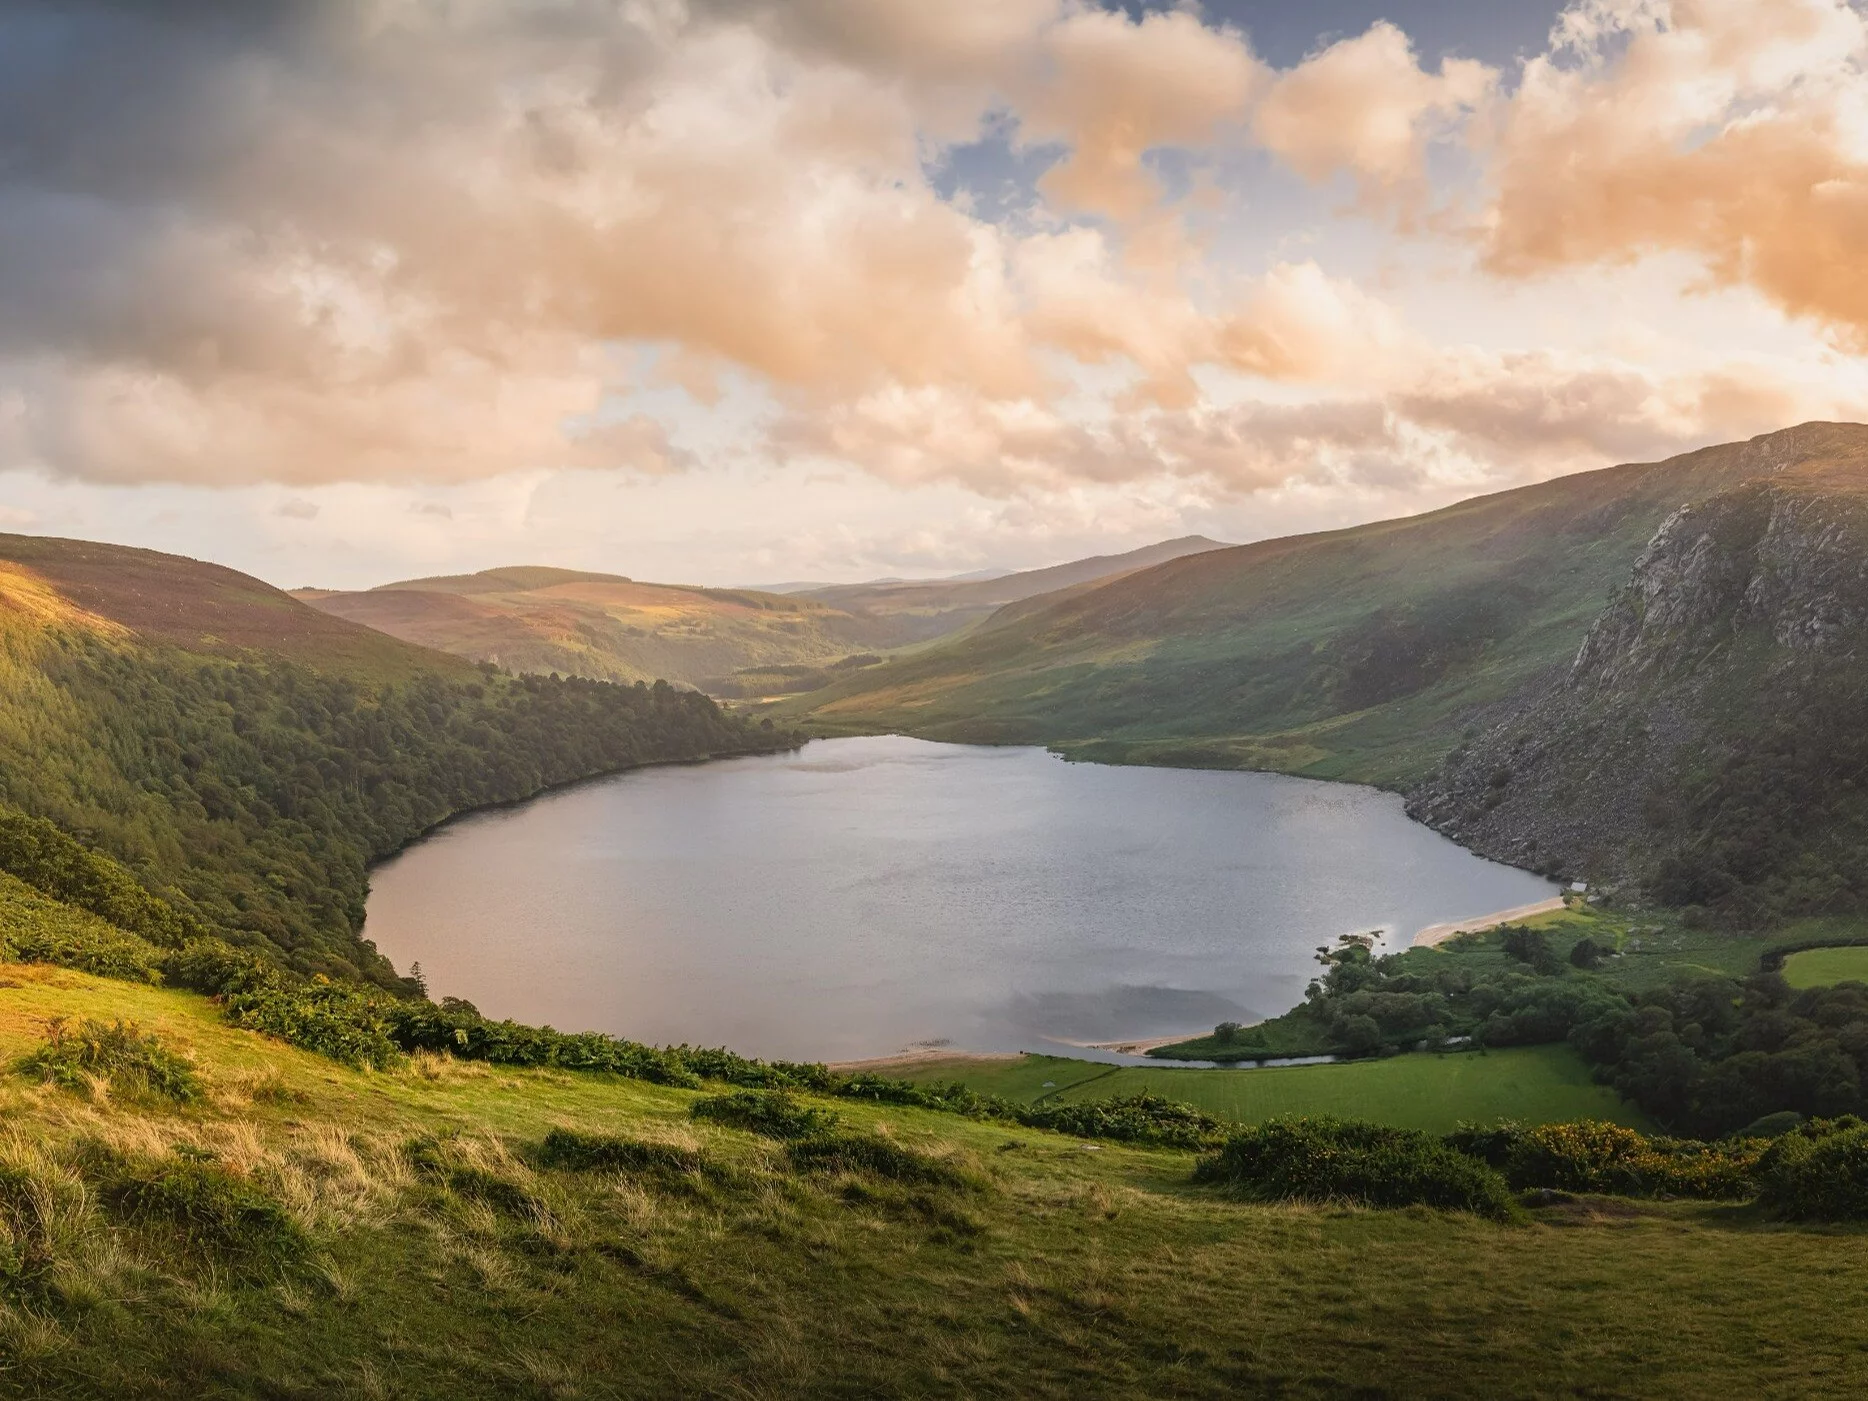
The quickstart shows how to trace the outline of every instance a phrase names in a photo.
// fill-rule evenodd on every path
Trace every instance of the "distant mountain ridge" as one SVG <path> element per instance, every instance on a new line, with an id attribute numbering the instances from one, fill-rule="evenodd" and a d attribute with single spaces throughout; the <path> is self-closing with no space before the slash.
<path id="1" fill-rule="evenodd" d="M 872 644 L 890 646 L 930 640 L 983 620 L 1005 605 L 1095 581 L 1110 579 L 1171 560 L 1228 547 L 1201 535 L 1188 535 L 1117 555 L 1096 556 L 1045 568 L 992 575 L 982 578 L 966 576 L 930 581 L 887 580 L 814 588 L 802 594 L 873 622 L 871 637 L 895 639 Z"/>
<path id="2" fill-rule="evenodd" d="M 815 685 L 845 658 L 924 641 L 971 626 L 1006 602 L 1216 546 L 1202 537 L 1188 537 L 1139 550 L 994 578 L 829 586 L 798 593 L 647 583 L 618 575 L 528 565 L 402 581 L 363 591 L 298 590 L 294 596 L 320 610 L 416 644 L 522 671 L 625 681 L 664 679 L 728 696 Z"/>

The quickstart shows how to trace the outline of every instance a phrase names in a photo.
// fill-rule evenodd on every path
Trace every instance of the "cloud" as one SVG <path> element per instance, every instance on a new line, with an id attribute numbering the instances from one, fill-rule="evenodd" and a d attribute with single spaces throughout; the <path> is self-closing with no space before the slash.
<path id="1" fill-rule="evenodd" d="M 1021 106 L 1026 140 L 1059 140 L 1070 147 L 1068 157 L 1045 173 L 1040 188 L 1060 206 L 1131 218 L 1144 213 L 1159 197 L 1160 187 L 1143 162 L 1154 148 L 1204 146 L 1222 126 L 1241 121 L 1264 70 L 1239 31 L 1206 25 L 1195 12 L 1182 9 L 1150 13 L 1135 21 L 1116 11 L 1075 9 L 1044 33 L 1040 75 Z"/>
<path id="2" fill-rule="evenodd" d="M 14 134 L 0 170 L 0 464 L 99 483 L 445 484 L 576 469 L 662 478 L 695 474 L 724 436 L 670 429 L 671 382 L 702 402 L 748 382 L 770 412 L 727 452 L 832 460 L 900 485 L 951 481 L 996 498 L 1151 480 L 1225 494 L 1428 470 L 1451 455 L 1634 452 L 1755 421 L 1811 395 L 1703 366 L 1691 377 L 1575 355 L 1432 346 L 1378 289 L 1292 241 L 1222 247 L 1193 190 L 1238 199 L 1217 181 L 1255 142 L 1311 180 L 1349 172 L 1368 212 L 1421 206 L 1430 153 L 1467 134 L 1469 195 L 1487 214 L 1468 235 L 1489 276 L 1515 280 L 1662 251 L 1689 254 L 1713 284 L 1744 284 L 1854 344 L 1868 336 L 1868 117 L 1860 17 L 1840 0 L 1591 0 L 1564 13 L 1551 48 L 1508 79 L 1464 59 L 1424 64 L 1401 29 L 1383 21 L 1274 73 L 1240 32 L 1183 5 L 1137 14 L 1085 0 L 703 0 L 489 6 L 311 0 L 290 6 L 0 3 L 0 129 Z M 946 163 L 982 133 L 1042 169 L 990 220 L 953 194 Z M 662 382 L 630 380 L 641 346 L 660 353 Z"/>
<path id="3" fill-rule="evenodd" d="M 307 521 L 315 519 L 319 515 L 320 509 L 316 503 L 300 498 L 290 498 L 279 504 L 274 511 L 275 515 L 282 518 Z"/>
<path id="4" fill-rule="evenodd" d="M 1868 350 L 1868 271 L 1868 27 L 1847 0 L 1678 0 L 1673 4 L 1596 1 L 1571 8 L 1558 26 L 1553 51 L 1530 61 L 1494 129 L 1482 135 L 1495 186 L 1482 236 L 1485 266 L 1500 277 L 1529 277 L 1583 264 L 1627 262 L 1666 250 L 1695 255 L 1712 285 L 1749 285 L 1787 313 L 1823 323 L 1854 351 Z"/>
<path id="5" fill-rule="evenodd" d="M 1359 36 L 1338 41 L 1278 77 L 1256 109 L 1253 128 L 1259 140 L 1309 179 L 1319 181 L 1344 170 L 1372 189 L 1389 193 L 1418 184 L 1424 178 L 1423 161 L 1427 141 L 1483 102 L 1497 77 L 1492 69 L 1471 60 L 1446 58 L 1434 74 L 1422 69 L 1409 38 L 1392 23 L 1380 20 Z"/>

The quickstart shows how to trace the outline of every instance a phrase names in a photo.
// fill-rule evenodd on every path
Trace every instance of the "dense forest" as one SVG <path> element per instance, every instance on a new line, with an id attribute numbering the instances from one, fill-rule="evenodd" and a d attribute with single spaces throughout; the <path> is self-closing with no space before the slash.
<path id="1" fill-rule="evenodd" d="M 60 628 L 0 633 L 0 801 L 18 812 L 42 817 L 120 860 L 183 917 L 239 942 L 266 947 L 294 969 L 398 985 L 391 967 L 361 938 L 368 865 L 454 813 L 528 796 L 550 786 L 635 765 L 775 748 L 793 742 L 790 735 L 728 716 L 704 696 L 664 684 L 628 686 L 464 668 L 379 677 L 333 673 L 275 656 L 220 657 L 80 630 Z"/>

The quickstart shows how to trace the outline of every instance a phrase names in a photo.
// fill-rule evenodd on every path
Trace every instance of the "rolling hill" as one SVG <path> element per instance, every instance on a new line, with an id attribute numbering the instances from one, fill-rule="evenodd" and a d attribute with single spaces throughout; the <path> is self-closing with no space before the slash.
<path id="1" fill-rule="evenodd" d="M 1564 675 L 1609 595 L 1621 589 L 1655 532 L 1683 505 L 1802 464 L 1836 463 L 1845 476 L 1868 462 L 1868 428 L 1844 424 L 1807 425 L 1658 462 L 1602 469 L 1475 499 L 1421 516 L 1207 552 L 1052 596 L 1009 605 L 968 634 L 852 676 L 780 708 L 824 733 L 894 730 L 936 739 L 1049 744 L 1071 755 L 1101 760 L 1267 769 L 1407 788 L 1429 779 L 1468 728 L 1476 732 Z"/>
<path id="2" fill-rule="evenodd" d="M 910 645 L 966 628 L 1009 602 L 1218 546 L 1202 537 L 1186 537 L 1122 555 L 1097 557 L 996 578 L 826 586 L 795 593 L 645 583 L 621 576 L 537 567 L 517 567 L 398 582 L 363 591 L 300 590 L 296 597 L 325 612 L 417 644 L 522 672 L 563 674 L 618 681 L 665 679 L 723 696 L 756 696 L 809 689 L 830 680 L 834 664 L 853 655 Z"/>
<path id="3" fill-rule="evenodd" d="M 717 691 L 732 689 L 721 682 L 749 668 L 825 666 L 869 646 L 869 629 L 841 610 L 814 600 L 752 590 L 716 589 L 643 583 L 619 576 L 519 566 L 468 575 L 409 580 L 355 592 L 300 590 L 295 596 L 322 612 L 382 631 L 403 640 L 519 672 L 564 674 L 621 682 L 661 679 Z"/>

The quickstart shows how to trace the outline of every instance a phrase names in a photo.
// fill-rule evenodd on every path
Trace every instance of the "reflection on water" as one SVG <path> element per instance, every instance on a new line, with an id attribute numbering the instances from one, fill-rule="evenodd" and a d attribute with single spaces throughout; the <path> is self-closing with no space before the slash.
<path id="1" fill-rule="evenodd" d="M 1403 941 L 1425 925 L 1531 902 L 1551 893 L 1546 881 L 1475 857 L 1404 817 L 1398 798 L 1372 790 L 1264 775 L 1066 764 L 1038 749 L 953 746 L 885 736 L 815 742 L 800 753 L 625 774 L 452 824 L 375 872 L 366 933 L 402 968 L 419 959 L 434 993 L 467 997 L 489 1014 L 663 1042 L 723 1044 L 749 1054 L 833 1060 L 880 1054 L 935 1040 L 974 1050 L 1059 1049 L 1050 1044 L 1150 1037 L 1275 1014 L 1301 999 L 1317 946 L 1345 932 L 1386 928 Z"/>

